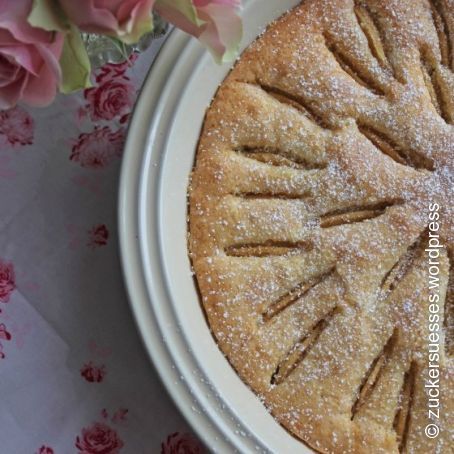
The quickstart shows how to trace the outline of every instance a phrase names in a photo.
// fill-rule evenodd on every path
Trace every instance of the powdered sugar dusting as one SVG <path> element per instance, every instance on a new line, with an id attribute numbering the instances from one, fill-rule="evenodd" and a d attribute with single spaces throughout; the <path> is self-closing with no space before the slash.
<path id="1" fill-rule="evenodd" d="M 442 227 L 440 238 L 452 256 L 454 240 L 453 208 L 454 130 L 454 73 L 444 63 L 442 46 L 428 2 L 424 1 L 306 1 L 267 30 L 244 54 L 217 94 L 207 114 L 190 189 L 190 252 L 208 321 L 221 348 L 243 379 L 260 397 L 279 422 L 304 441 L 324 452 L 387 452 L 402 449 L 402 436 L 411 452 L 441 452 L 451 433 L 447 422 L 452 415 L 454 397 L 448 394 L 445 405 L 444 436 L 435 441 L 425 440 L 420 420 L 402 429 L 395 421 L 406 392 L 422 393 L 420 380 L 410 384 L 409 374 L 424 373 L 424 343 L 428 297 L 424 248 L 428 240 L 429 204 L 437 203 L 441 207 Z M 440 267 L 446 281 L 449 271 L 448 253 L 442 254 Z M 446 366 L 446 380 L 453 380 L 452 368 Z M 453 360 L 443 351 L 446 365 Z"/>

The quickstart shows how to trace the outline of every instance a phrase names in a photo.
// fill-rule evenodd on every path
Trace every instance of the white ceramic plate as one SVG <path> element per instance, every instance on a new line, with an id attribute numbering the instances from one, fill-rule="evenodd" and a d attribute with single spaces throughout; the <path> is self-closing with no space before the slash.
<path id="1" fill-rule="evenodd" d="M 125 278 L 134 314 L 146 347 L 165 385 L 182 412 L 209 448 L 216 452 L 239 452 L 306 453 L 311 452 L 277 424 L 258 399 L 239 378 L 219 350 L 208 328 L 194 284 L 187 252 L 186 234 L 187 228 L 187 192 L 188 178 L 193 165 L 196 147 L 205 112 L 217 88 L 229 71 L 230 65 L 218 66 L 196 41 L 177 31 L 173 31 L 163 47 L 144 85 L 133 115 L 126 146 L 121 179 L 119 217 L 120 244 Z M 245 28 L 244 47 L 254 40 L 267 24 L 298 3 L 297 0 L 247 0 L 243 12 Z"/>

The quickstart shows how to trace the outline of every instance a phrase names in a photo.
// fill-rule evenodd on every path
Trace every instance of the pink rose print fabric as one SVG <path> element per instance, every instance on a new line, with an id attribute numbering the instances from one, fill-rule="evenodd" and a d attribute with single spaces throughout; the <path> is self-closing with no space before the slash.
<path id="1" fill-rule="evenodd" d="M 118 454 L 123 446 L 123 442 L 119 437 L 116 431 L 104 423 L 97 422 L 87 428 L 83 428 L 80 436 L 77 436 L 75 445 L 80 454 Z"/>
<path id="2" fill-rule="evenodd" d="M 41 446 L 39 450 L 38 450 L 36 454 L 54 454 L 54 452 L 52 448 L 48 446 L 43 446 L 45 445 Z"/>
<path id="3" fill-rule="evenodd" d="M 88 382 L 93 383 L 101 383 L 106 375 L 106 368 L 104 365 L 98 366 L 94 364 L 90 361 L 81 368 L 80 372 L 81 376 Z"/>
<path id="4" fill-rule="evenodd" d="M 128 115 L 132 108 L 135 97 L 136 89 L 129 77 L 125 74 L 128 66 L 132 64 L 136 58 L 137 54 L 133 54 L 134 56 L 126 63 L 116 65 L 112 64 L 104 66 L 96 78 L 96 85 L 84 91 L 84 96 L 87 101 L 86 107 L 92 120 L 94 121 L 103 120 L 111 120 L 115 118 L 122 118 Z"/>
<path id="5" fill-rule="evenodd" d="M 7 331 L 6 327 L 3 323 L 1 324 L 0 325 L 0 340 L 11 340 L 11 334 Z"/>
<path id="6" fill-rule="evenodd" d="M 7 262 L 0 259 L 0 303 L 8 303 L 12 294 L 16 288 L 14 267 L 12 263 Z M 6 355 L 4 351 L 4 341 L 11 341 L 12 336 L 5 323 L 1 322 L 2 316 L 4 319 L 3 310 L 0 305 L 0 360 L 5 359 Z"/>
<path id="7" fill-rule="evenodd" d="M 93 248 L 99 247 L 107 245 L 109 237 L 109 230 L 105 224 L 100 224 L 95 226 L 88 232 L 89 236 L 89 240 L 88 245 Z"/>
<path id="8" fill-rule="evenodd" d="M 4 303 L 8 303 L 12 293 L 16 288 L 14 268 L 12 263 L 7 262 L 0 260 L 0 302 Z"/>
<path id="9" fill-rule="evenodd" d="M 105 422 L 111 421 L 109 422 L 113 424 L 117 425 L 126 423 L 129 410 L 125 408 L 120 408 L 114 412 L 111 416 L 108 411 L 108 410 L 104 408 L 101 412 L 101 415 Z"/>
<path id="10" fill-rule="evenodd" d="M 10 333 L 11 332 L 8 332 L 6 327 L 5 324 L 1 323 L 0 326 L 0 359 L 4 359 L 6 355 L 4 354 L 3 350 L 3 346 L 1 342 L 2 341 L 10 341 L 12 337 Z"/>
<path id="11" fill-rule="evenodd" d="M 125 139 L 125 130 L 122 128 L 114 132 L 107 126 L 102 127 L 96 126 L 92 132 L 80 134 L 72 149 L 70 160 L 79 164 L 80 166 L 93 169 L 100 169 L 105 167 L 112 163 L 117 158 L 121 156 Z"/>
<path id="12" fill-rule="evenodd" d="M 34 129 L 34 121 L 31 115 L 21 107 L 18 106 L 7 110 L 0 110 L 0 138 L 5 142 L 14 147 L 29 145 L 33 145 Z"/>
<path id="13" fill-rule="evenodd" d="M 123 283 L 115 234 L 119 174 L 127 126 L 140 86 L 161 44 L 157 42 L 142 54 L 135 54 L 124 64 L 108 64 L 92 73 L 92 88 L 71 95 L 58 96 L 49 107 L 38 109 L 19 104 L 9 107 L 20 98 L 20 92 L 3 90 L 4 97 L 13 96 L 0 114 L 0 309 L 0 453 L 67 454 L 201 453 L 205 451 L 166 394 L 143 349 L 129 310 Z M 49 66 L 58 55 L 61 36 L 51 44 L 51 34 L 45 33 L 34 43 L 43 54 L 32 69 L 38 80 L 28 85 L 26 97 L 42 104 L 54 95 L 56 79 Z M 24 30 L 32 32 L 24 22 Z"/>
<path id="14" fill-rule="evenodd" d="M 111 79 L 104 82 L 96 88 L 91 88 L 85 91 L 85 97 L 89 103 L 88 107 L 91 119 L 95 121 L 98 120 L 111 120 L 119 116 L 121 117 L 129 113 L 132 105 L 132 100 L 134 96 L 134 87 L 120 78 L 116 80 Z"/>
<path id="15" fill-rule="evenodd" d="M 137 88 L 132 79 L 128 74 L 138 57 L 137 53 L 132 55 L 128 60 L 120 64 L 107 64 L 100 69 L 94 78 L 93 87 L 84 90 L 83 95 L 85 105 L 78 109 L 75 115 L 76 122 L 86 125 L 87 130 L 81 133 L 73 142 L 70 160 L 77 163 L 84 168 L 101 169 L 110 165 L 113 161 L 121 156 L 124 144 L 126 130 L 124 126 L 129 121 L 130 115 L 137 93 Z"/>
<path id="16" fill-rule="evenodd" d="M 33 0 L 16 0 L 12 1 L 2 0 L 0 4 L 0 109 L 5 109 L 13 107 L 22 100 L 33 106 L 46 106 L 54 99 L 61 76 L 61 72 L 58 62 L 62 52 L 64 37 L 63 33 L 46 31 L 40 28 L 34 27 L 28 22 L 28 16 L 33 4 Z"/>
<path id="17" fill-rule="evenodd" d="M 127 418 L 129 411 L 128 409 L 124 408 L 120 408 L 115 411 L 114 411 L 112 415 L 110 415 L 108 410 L 104 408 L 103 410 L 102 408 L 101 415 L 103 419 L 104 419 L 106 423 L 109 422 L 117 426 L 127 422 Z"/>
<path id="18" fill-rule="evenodd" d="M 127 417 L 129 410 L 124 408 L 119 408 L 114 414 L 111 419 L 113 423 L 118 423 L 125 422 L 127 419 Z"/>
<path id="19" fill-rule="evenodd" d="M 188 433 L 177 433 L 170 434 L 167 438 L 161 445 L 161 454 L 202 454 L 206 452 L 202 444 L 192 435 Z"/>

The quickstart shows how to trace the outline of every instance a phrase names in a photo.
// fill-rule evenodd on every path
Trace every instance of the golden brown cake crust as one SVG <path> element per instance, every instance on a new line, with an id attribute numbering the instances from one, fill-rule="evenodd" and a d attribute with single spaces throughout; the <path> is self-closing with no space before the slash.
<path id="1" fill-rule="evenodd" d="M 325 453 L 453 453 L 454 425 L 454 298 L 453 294 L 454 232 L 454 0 L 307 0 L 271 25 L 261 37 L 247 49 L 220 88 L 207 112 L 190 189 L 190 252 L 208 321 L 218 344 L 239 375 L 249 385 L 283 426 L 317 451 Z M 439 353 L 440 393 L 440 436 L 431 440 L 423 433 L 428 420 L 428 397 L 424 386 L 431 368 L 428 360 L 430 294 L 439 293 L 441 344 Z M 429 292 L 428 217 L 439 206 L 440 225 L 439 288 Z"/>

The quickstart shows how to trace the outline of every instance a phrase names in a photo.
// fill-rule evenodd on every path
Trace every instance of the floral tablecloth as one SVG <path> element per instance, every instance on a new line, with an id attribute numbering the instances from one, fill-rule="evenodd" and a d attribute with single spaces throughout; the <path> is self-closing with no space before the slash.
<path id="1" fill-rule="evenodd" d="M 108 64 L 93 73 L 93 87 L 71 96 L 61 96 L 47 109 L 32 109 L 21 106 L 0 113 L 0 454 L 130 453 L 198 453 L 204 450 L 169 399 L 145 353 L 131 315 L 122 279 L 117 240 L 117 195 L 120 166 L 127 124 L 138 91 L 162 40 L 140 55 L 133 55 L 127 63 L 118 65 Z"/>

